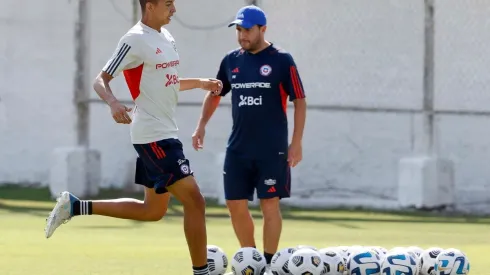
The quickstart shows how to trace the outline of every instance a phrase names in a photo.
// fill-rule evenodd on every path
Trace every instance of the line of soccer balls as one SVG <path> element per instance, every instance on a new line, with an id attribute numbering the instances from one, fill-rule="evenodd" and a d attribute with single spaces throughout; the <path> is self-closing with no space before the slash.
<path id="1" fill-rule="evenodd" d="M 293 248 L 286 248 L 277 252 L 272 259 L 270 267 L 270 272 L 275 275 L 397 275 L 401 274 L 410 275 L 469 275 L 470 265 L 468 257 L 461 251 L 454 248 L 444 249 L 437 247 L 431 247 L 425 250 L 417 246 L 403 247 L 395 247 L 389 250 L 379 246 L 341 246 L 318 249 L 311 246 L 300 245 Z M 262 254 L 256 248 L 240 248 L 234 255 L 231 262 L 232 275 L 263 275 L 266 271 L 266 262 Z M 211 275 L 225 275 L 228 267 L 228 258 L 222 249 L 214 245 L 208 245 L 208 264 Z"/>

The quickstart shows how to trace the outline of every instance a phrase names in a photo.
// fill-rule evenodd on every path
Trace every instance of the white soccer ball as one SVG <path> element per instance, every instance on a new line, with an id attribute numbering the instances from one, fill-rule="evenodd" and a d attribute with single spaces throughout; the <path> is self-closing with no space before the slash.
<path id="1" fill-rule="evenodd" d="M 321 257 L 318 251 L 313 250 L 308 248 L 303 248 L 296 251 L 291 255 L 288 263 L 288 267 L 292 275 L 321 275 L 323 271 L 324 267 Z"/>
<path id="2" fill-rule="evenodd" d="M 242 274 L 251 275 L 263 275 L 266 270 L 266 263 L 265 258 L 256 248 L 248 247 L 240 248 L 234 255 L 231 262 L 232 271 L 234 275 Z"/>
<path id="3" fill-rule="evenodd" d="M 367 274 L 374 275 L 379 275 L 381 266 L 381 260 L 377 253 L 369 249 L 365 248 L 363 250 L 350 254 L 348 259 L 346 265 L 347 274 L 352 275 L 363 275 Z"/>
<path id="4" fill-rule="evenodd" d="M 328 246 L 330 247 L 326 247 L 319 250 L 318 251 L 322 250 L 324 251 L 331 250 L 335 252 L 341 256 L 342 256 L 341 254 L 341 250 L 340 248 L 342 247 L 336 246 Z"/>
<path id="5" fill-rule="evenodd" d="M 325 249 L 321 249 L 318 251 L 320 254 L 324 265 L 324 269 L 322 273 L 322 274 L 327 275 L 343 275 L 345 270 L 345 263 L 341 255 L 336 251 L 330 248 L 323 248 Z"/>
<path id="6" fill-rule="evenodd" d="M 348 259 L 349 253 L 349 246 L 337 246 L 336 249 L 342 257 L 344 259 L 344 263 L 346 263 Z"/>
<path id="7" fill-rule="evenodd" d="M 394 247 L 389 250 L 388 249 L 388 253 L 391 252 L 398 251 L 402 250 L 400 251 L 406 251 L 406 247 L 397 246 L 395 247 Z"/>
<path id="8" fill-rule="evenodd" d="M 308 245 L 299 245 L 294 248 L 297 250 L 305 248 L 311 249 L 315 251 L 319 251 L 318 250 L 316 247 Z"/>
<path id="9" fill-rule="evenodd" d="M 420 275 L 436 275 L 436 273 L 434 269 L 436 263 L 436 259 L 438 255 L 442 252 L 443 249 L 438 247 L 431 247 L 427 249 L 423 251 L 423 252 L 420 256 L 417 263 L 419 272 Z"/>
<path id="10" fill-rule="evenodd" d="M 362 251 L 360 250 L 365 250 L 365 247 L 357 245 L 352 245 L 354 246 L 337 246 L 336 249 L 340 254 L 343 258 L 346 264 L 349 257 L 352 253 Z"/>
<path id="11" fill-rule="evenodd" d="M 359 245 L 353 245 L 351 246 L 350 246 L 348 250 L 352 253 L 352 252 L 356 252 L 366 249 L 367 247 Z"/>
<path id="12" fill-rule="evenodd" d="M 387 254 L 388 250 L 386 248 L 379 246 L 372 246 L 370 247 L 374 252 L 378 253 L 377 254 L 380 258 L 382 260 L 384 259 L 386 254 Z"/>
<path id="13" fill-rule="evenodd" d="M 359 253 L 359 252 L 368 250 L 368 248 L 366 247 L 361 246 L 357 245 L 352 245 L 354 246 L 350 246 L 347 251 L 347 258 L 348 258 L 353 254 Z"/>
<path id="14" fill-rule="evenodd" d="M 418 259 L 424 251 L 423 249 L 417 246 L 411 246 L 406 248 L 409 253 L 413 256 L 414 256 L 417 261 Z"/>
<path id="15" fill-rule="evenodd" d="M 464 275 L 469 274 L 470 269 L 470 265 L 469 260 L 465 254 L 461 251 L 457 249 L 453 248 L 448 249 L 444 250 L 438 255 L 436 259 L 436 263 L 434 267 L 435 273 L 439 275 Z"/>
<path id="16" fill-rule="evenodd" d="M 288 265 L 289 259 L 293 253 L 298 249 L 295 248 L 285 248 L 275 253 L 271 261 L 271 271 L 273 275 L 286 275 L 291 274 L 289 270 Z"/>
<path id="17" fill-rule="evenodd" d="M 223 250 L 219 247 L 214 245 L 208 245 L 207 248 L 207 261 L 210 275 L 221 275 L 225 274 L 228 266 L 228 259 L 226 255 Z"/>
<path id="18" fill-rule="evenodd" d="M 382 263 L 381 268 L 381 274 L 386 275 L 396 275 L 400 274 L 409 275 L 417 275 L 418 273 L 417 262 L 415 258 L 407 251 L 401 250 L 395 250 L 387 253 L 385 258 Z"/>

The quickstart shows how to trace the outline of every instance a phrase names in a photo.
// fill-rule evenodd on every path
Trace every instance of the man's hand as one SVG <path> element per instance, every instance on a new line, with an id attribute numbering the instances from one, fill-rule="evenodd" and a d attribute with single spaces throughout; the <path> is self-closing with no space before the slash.
<path id="1" fill-rule="evenodd" d="M 118 101 L 113 101 L 115 102 L 110 103 L 111 112 L 112 116 L 117 123 L 125 124 L 129 124 L 131 123 L 131 119 L 129 115 L 128 116 L 128 112 L 131 112 L 132 108 L 129 108 L 125 106 Z"/>
<path id="2" fill-rule="evenodd" d="M 205 127 L 200 127 L 198 126 L 192 136 L 192 144 L 195 150 L 197 151 L 201 149 L 203 149 L 203 145 L 205 133 Z"/>
<path id="3" fill-rule="evenodd" d="M 201 79 L 201 89 L 212 92 L 213 95 L 219 95 L 221 92 L 222 91 L 223 85 L 221 81 L 216 79 Z"/>
<path id="4" fill-rule="evenodd" d="M 290 166 L 291 167 L 295 167 L 302 159 L 302 144 L 298 142 L 292 142 L 289 147 L 288 156 L 288 162 Z"/>

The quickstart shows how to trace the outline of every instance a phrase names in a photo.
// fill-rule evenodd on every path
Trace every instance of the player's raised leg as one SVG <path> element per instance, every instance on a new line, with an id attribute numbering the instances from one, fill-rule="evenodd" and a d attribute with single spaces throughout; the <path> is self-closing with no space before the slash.
<path id="1" fill-rule="evenodd" d="M 93 210 L 92 214 L 124 219 L 128 219 L 140 221 L 160 221 L 166 213 L 168 204 L 170 197 L 169 193 L 163 194 L 156 194 L 154 189 L 145 188 L 145 201 L 129 198 L 125 198 L 109 200 L 102 200 L 92 201 L 93 206 Z"/>
<path id="2" fill-rule="evenodd" d="M 145 186 L 143 201 L 131 198 L 123 198 L 108 200 L 81 200 L 72 194 L 66 191 L 61 193 L 54 208 L 47 218 L 47 222 L 45 230 L 46 238 L 51 237 L 54 232 L 61 224 L 66 223 L 74 216 L 83 215 L 99 215 L 124 219 L 129 219 L 141 221 L 158 221 L 165 215 L 170 197 L 170 195 L 165 187 L 155 187 L 156 181 L 151 180 L 141 159 L 138 158 L 136 164 L 135 183 Z"/>
<path id="3" fill-rule="evenodd" d="M 145 187 L 145 197 L 143 201 L 127 198 L 112 200 L 101 200 L 91 202 L 92 206 L 93 212 L 88 214 L 100 215 L 117 218 L 125 219 L 129 219 L 141 221 L 157 221 L 163 218 L 167 210 L 168 203 L 170 199 L 170 195 L 165 187 L 158 185 L 157 178 L 153 178 L 148 173 L 142 159 L 138 157 L 136 162 L 135 183 Z"/>
<path id="4" fill-rule="evenodd" d="M 146 187 L 144 201 L 130 198 L 123 198 L 111 200 L 98 200 L 94 201 L 86 200 L 81 200 L 72 194 L 66 191 L 61 193 L 54 208 L 47 218 L 47 222 L 45 230 L 46 238 L 51 237 L 55 231 L 60 225 L 68 222 L 72 217 L 80 215 L 100 215 L 117 218 L 144 221 L 158 221 L 166 214 L 169 198 L 169 193 L 161 194 L 156 194 L 154 189 Z"/>
<path id="5" fill-rule="evenodd" d="M 248 208 L 248 201 L 253 198 L 254 189 L 253 182 L 254 173 L 253 172 L 252 161 L 241 156 L 231 151 L 227 151 L 224 164 L 224 188 L 226 201 L 235 233 L 241 247 L 256 247 L 254 236 L 254 223 L 250 212 Z"/>
<path id="6" fill-rule="evenodd" d="M 257 192 L 264 220 L 263 231 L 264 254 L 267 264 L 270 264 L 272 257 L 277 251 L 282 231 L 282 218 L 280 206 L 280 199 L 290 197 L 290 169 L 286 158 L 283 154 L 278 156 L 264 159 L 257 162 L 258 168 L 258 174 Z"/>

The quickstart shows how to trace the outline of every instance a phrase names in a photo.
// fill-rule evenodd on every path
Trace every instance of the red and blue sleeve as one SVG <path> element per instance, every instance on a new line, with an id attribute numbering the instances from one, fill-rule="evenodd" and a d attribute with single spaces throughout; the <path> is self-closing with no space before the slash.
<path id="1" fill-rule="evenodd" d="M 285 93 L 289 96 L 289 100 L 292 101 L 296 99 L 301 99 L 306 97 L 301 79 L 296 65 L 292 56 L 288 53 L 283 55 L 285 61 L 283 69 L 283 79 L 281 82 L 281 87 Z"/>
<path id="2" fill-rule="evenodd" d="M 228 76 L 228 66 L 227 62 L 228 56 L 225 56 L 221 62 L 219 70 L 216 78 L 222 82 L 223 86 L 220 96 L 224 96 L 229 93 L 231 89 L 231 85 Z"/>

